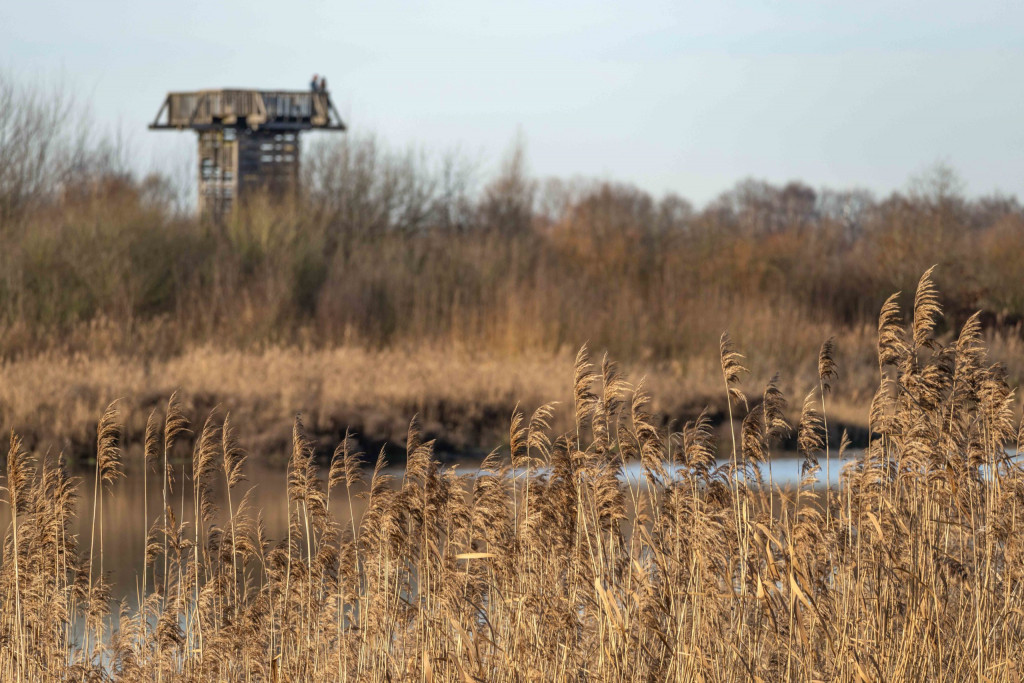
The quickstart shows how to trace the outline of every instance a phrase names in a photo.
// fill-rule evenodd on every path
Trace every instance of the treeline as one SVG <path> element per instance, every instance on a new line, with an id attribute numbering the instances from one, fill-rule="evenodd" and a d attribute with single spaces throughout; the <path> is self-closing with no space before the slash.
<path id="1" fill-rule="evenodd" d="M 951 170 L 939 166 L 904 190 L 881 198 L 864 191 L 817 190 L 801 183 L 742 182 L 700 210 L 674 193 L 658 198 L 629 184 L 584 180 L 536 180 L 527 171 L 522 146 L 515 146 L 498 172 L 486 175 L 457 155 L 439 157 L 391 148 L 376 138 L 356 135 L 305 149 L 303 193 L 289 202 L 252 202 L 223 224 L 196 219 L 187 192 L 163 176 L 136 177 L 123 147 L 78 133 L 55 117 L 40 125 L 50 100 L 0 83 L 0 199 L 0 356 L 9 357 L 51 348 L 167 354 L 200 342 L 244 346 L 274 343 L 393 345 L 453 342 L 512 351 L 577 346 L 585 341 L 627 358 L 674 358 L 708 350 L 725 328 L 776 343 L 785 354 L 803 321 L 846 330 L 873 325 L 880 302 L 895 288 L 910 293 L 921 271 L 936 263 L 952 326 L 976 309 L 984 310 L 986 324 L 1017 332 L 1024 315 L 1024 283 L 1019 275 L 1019 255 L 1024 252 L 1024 210 L 1013 197 L 966 198 Z M 799 354 L 821 343 L 816 334 L 789 352 Z"/>

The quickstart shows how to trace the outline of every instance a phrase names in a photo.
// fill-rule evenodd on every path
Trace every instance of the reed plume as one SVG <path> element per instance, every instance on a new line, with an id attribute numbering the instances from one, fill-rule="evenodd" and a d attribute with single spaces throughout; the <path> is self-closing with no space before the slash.
<path id="1" fill-rule="evenodd" d="M 871 404 L 867 445 L 855 453 L 845 429 L 838 440 L 839 485 L 818 483 L 820 454 L 830 461 L 826 400 L 838 375 L 835 345 L 824 343 L 795 427 L 800 473 L 792 483 L 774 481 L 782 446 L 793 430 L 778 377 L 772 377 L 727 441 L 722 413 L 705 410 L 677 431 L 654 413 L 647 381 L 631 387 L 607 356 L 596 373 L 584 348 L 574 364 L 572 404 L 563 411 L 569 433 L 553 430 L 559 415 L 555 404 L 540 405 L 529 418 L 518 405 L 510 417 L 507 447 L 492 449 L 472 473 L 444 465 L 417 417 L 408 424 L 404 474 L 397 477 L 381 449 L 369 473 L 347 430 L 322 471 L 318 444 L 296 415 L 279 512 L 254 510 L 250 465 L 231 417 L 210 412 L 179 469 L 180 505 L 168 494 L 190 422 L 173 395 L 163 417 L 150 413 L 142 446 L 142 477 L 162 468 L 163 508 L 146 537 L 137 600 L 117 605 L 103 566 L 103 507 L 122 494 L 119 415 L 112 404 L 98 423 L 89 548 L 80 549 L 72 526 L 80 484 L 53 454 L 37 457 L 12 435 L 0 491 L 8 518 L 0 556 L 0 681 L 163 681 L 577 681 L 884 680 L 1017 681 L 1024 624 L 1019 604 L 1024 574 L 1024 470 L 1010 449 L 1024 446 L 1024 431 L 1004 368 L 987 360 L 978 316 L 970 317 L 956 338 L 941 333 L 941 307 L 928 270 L 918 289 L 911 326 L 902 327 L 895 297 L 882 306 L 878 342 L 879 382 Z M 748 405 L 739 385 L 743 360 L 723 334 L 719 358 L 730 411 Z M 281 541 L 268 537 L 270 515 L 283 519 Z"/>

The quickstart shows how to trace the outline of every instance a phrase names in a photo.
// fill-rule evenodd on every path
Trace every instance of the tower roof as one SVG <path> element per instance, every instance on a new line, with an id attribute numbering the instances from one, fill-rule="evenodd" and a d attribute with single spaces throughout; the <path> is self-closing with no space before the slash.
<path id="1" fill-rule="evenodd" d="M 326 130 L 343 131 L 347 128 L 333 105 L 328 92 L 242 89 L 215 89 L 189 92 L 172 92 L 168 94 L 149 128 L 153 130 L 181 130 L 185 129 L 204 130 L 227 128 L 248 128 L 254 130 L 279 131 Z"/>

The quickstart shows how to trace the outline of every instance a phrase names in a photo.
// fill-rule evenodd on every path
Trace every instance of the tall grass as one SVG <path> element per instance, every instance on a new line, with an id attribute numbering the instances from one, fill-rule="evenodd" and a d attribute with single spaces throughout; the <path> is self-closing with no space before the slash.
<path id="1" fill-rule="evenodd" d="M 269 540 L 242 478 L 244 459 L 229 418 L 210 417 L 197 431 L 190 466 L 156 465 L 186 424 L 174 402 L 147 427 L 144 467 L 166 482 L 161 514 L 152 517 L 138 600 L 111 615 L 103 566 L 103 525 L 97 523 L 86 554 L 68 531 L 79 483 L 50 455 L 37 459 L 12 438 L 3 490 L 12 514 L 0 569 L 0 677 L 4 680 L 342 680 L 377 681 L 1018 680 L 1021 666 L 1024 470 L 1007 448 L 1021 443 L 1004 371 L 987 360 L 976 316 L 948 343 L 935 332 L 941 309 L 928 273 L 920 281 L 906 328 L 895 295 L 883 306 L 878 327 L 878 390 L 871 406 L 871 444 L 844 465 L 841 485 L 821 495 L 819 458 L 846 457 L 847 442 L 825 446 L 825 386 L 837 380 L 827 346 L 817 360 L 820 373 L 791 428 L 775 379 L 764 389 L 743 391 L 743 360 L 725 337 L 721 346 L 723 388 L 734 410 L 734 435 L 721 450 L 706 415 L 669 433 L 653 421 L 644 384 L 629 386 L 607 358 L 595 366 L 584 348 L 577 357 L 570 405 L 575 425 L 567 434 L 551 433 L 552 406 L 512 415 L 507 452 L 494 451 L 472 477 L 441 467 L 415 419 L 408 430 L 406 473 L 393 481 L 381 454 L 368 472 L 346 441 L 336 450 L 326 477 L 321 477 L 301 421 L 296 419 L 280 499 L 289 519 L 284 539 Z M 116 449 L 113 411 L 101 421 L 95 487 L 115 486 L 124 464 Z M 794 429 L 803 463 L 799 485 L 775 486 L 770 468 L 777 444 Z M 227 488 L 227 511 L 213 509 L 213 486 Z M 340 505 L 362 512 L 339 524 L 330 511 Z M 640 463 L 640 478 L 624 477 L 626 463 Z M 182 475 L 191 479 L 192 500 L 185 500 Z"/>

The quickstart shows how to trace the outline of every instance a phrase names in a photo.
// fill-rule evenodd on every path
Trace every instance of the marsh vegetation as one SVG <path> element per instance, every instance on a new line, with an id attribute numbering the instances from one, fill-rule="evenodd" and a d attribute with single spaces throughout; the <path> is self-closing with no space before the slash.
<path id="1" fill-rule="evenodd" d="M 146 413 L 175 389 L 192 416 L 222 403 L 247 425 L 242 439 L 255 457 L 277 452 L 286 416 L 301 410 L 318 442 L 337 441 L 349 424 L 365 439 L 364 449 L 395 439 L 411 413 L 421 414 L 426 431 L 457 448 L 478 448 L 497 441 L 517 400 L 530 409 L 566 388 L 576 349 L 584 343 L 618 358 L 628 379 L 651 378 L 658 420 L 691 421 L 708 404 L 714 422 L 727 418 L 714 361 L 719 333 L 727 328 L 739 347 L 752 349 L 751 377 L 762 383 L 779 371 L 783 389 L 793 395 L 814 380 L 811 358 L 822 340 L 834 335 L 844 374 L 833 395 L 838 421 L 862 432 L 877 376 L 871 349 L 875 313 L 891 291 L 911 292 L 921 272 L 938 263 L 947 306 L 939 332 L 957 331 L 976 310 L 993 358 L 1005 363 L 1014 383 L 1024 377 L 1021 342 L 1024 296 L 1017 255 L 1024 252 L 1024 213 L 1016 197 L 968 197 L 951 169 L 934 167 L 901 190 L 880 198 L 864 191 L 745 180 L 699 209 L 671 192 L 659 197 L 629 184 L 605 180 L 534 178 L 521 146 L 493 169 L 464 156 L 395 148 L 383 140 L 361 134 L 303 149 L 303 192 L 276 202 L 255 201 L 222 223 L 201 221 L 192 213 L 193 197 L 166 167 L 142 177 L 126 143 L 96 135 L 94 125 L 76 119 L 62 91 L 44 92 L 0 79 L 0 430 L 17 430 L 31 446 L 91 459 L 97 412 L 113 398 L 128 398 L 132 432 L 142 431 Z M 386 368 L 387 382 L 372 380 L 377 368 Z"/>
<path id="2" fill-rule="evenodd" d="M 1001 366 L 988 362 L 978 316 L 970 317 L 957 335 L 938 335 L 939 300 L 929 272 L 920 280 L 906 329 L 895 296 L 884 302 L 877 329 L 877 386 L 869 413 L 869 447 L 844 467 L 839 486 L 819 482 L 848 444 L 828 438 L 827 415 L 837 372 L 831 340 L 820 347 L 814 380 L 791 426 L 777 382 L 746 388 L 744 360 L 725 334 L 718 352 L 720 386 L 728 404 L 728 436 L 717 439 L 705 415 L 669 432 L 654 421 L 645 383 L 628 384 L 607 357 L 595 365 L 584 348 L 574 363 L 569 431 L 552 431 L 553 405 L 511 414 L 507 447 L 489 454 L 473 477 L 440 467 L 416 420 L 408 427 L 405 472 L 393 482 L 380 456 L 368 471 L 347 439 L 337 447 L 326 478 L 319 478 L 302 422 L 295 420 L 280 502 L 286 520 L 283 538 L 268 539 L 262 512 L 253 508 L 234 420 L 216 412 L 201 425 L 189 425 L 175 399 L 148 419 L 142 451 L 129 476 L 160 480 L 161 498 L 145 505 L 150 532 L 137 564 L 137 602 L 111 607 L 104 528 L 128 463 L 118 446 L 120 415 L 112 406 L 98 423 L 96 471 L 86 480 L 70 477 L 57 457 L 27 454 L 16 436 L 11 439 L 3 491 L 12 515 L 0 567 L 0 675 L 5 680 L 404 680 L 437 681 L 1018 680 L 1020 667 L 1024 470 L 1011 451 L 1021 447 L 1013 396 Z M 793 430 L 804 465 L 797 485 L 775 483 L 771 464 L 778 442 Z M 88 536 L 69 532 L 76 496 L 83 485 L 95 492 Z M 194 429 L 190 458 L 181 466 L 168 459 Z M 620 476 L 628 463 L 640 463 L 640 480 Z M 214 486 L 225 492 L 223 510 L 214 510 Z M 350 509 L 346 525 L 335 521 L 338 506 Z"/>

